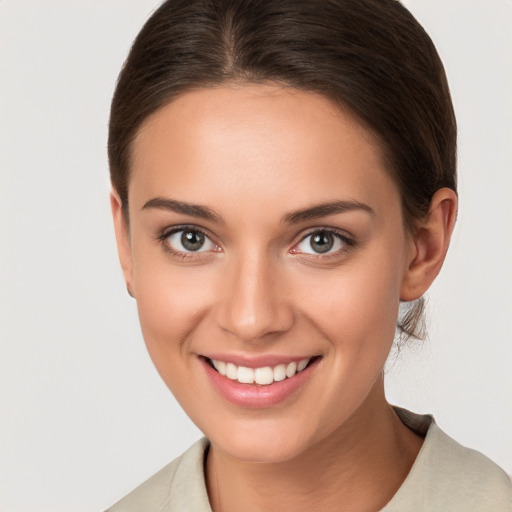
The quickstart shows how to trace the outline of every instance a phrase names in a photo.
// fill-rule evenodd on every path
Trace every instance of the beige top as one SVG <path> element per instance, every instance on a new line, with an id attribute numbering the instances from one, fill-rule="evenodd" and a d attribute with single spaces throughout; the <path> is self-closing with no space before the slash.
<path id="1" fill-rule="evenodd" d="M 463 447 L 443 432 L 429 415 L 420 416 L 399 408 L 394 408 L 402 422 L 425 439 L 422 447 L 408 476 L 392 499 L 380 512 L 512 512 L 512 484 L 506 473 L 489 459 L 479 452 Z M 183 454 L 138 487 L 106 512 L 211 512 L 205 484 L 203 468 L 204 456 L 209 441 L 203 437 Z"/>

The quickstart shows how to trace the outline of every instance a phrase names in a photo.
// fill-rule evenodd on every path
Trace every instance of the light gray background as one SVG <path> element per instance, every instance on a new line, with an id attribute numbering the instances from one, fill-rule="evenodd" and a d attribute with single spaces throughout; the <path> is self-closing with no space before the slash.
<path id="1" fill-rule="evenodd" d="M 118 264 L 108 206 L 109 184 L 105 150 L 109 104 L 118 70 L 138 29 L 158 2 L 154 0 L 0 0 L 1 145 L 0 150 L 1 305 L 0 392 L 0 511 L 5 512 L 65 512 L 98 511 L 107 507 L 181 452 L 200 435 L 180 409 L 153 369 L 139 332 L 135 304 L 126 294 Z M 512 473 L 512 246 L 511 177 L 512 3 L 508 0 L 474 1 L 408 0 L 407 4 L 434 39 L 447 68 L 460 128 L 460 216 L 445 269 L 430 294 L 430 340 L 405 350 L 389 369 L 388 394 L 391 401 L 419 412 L 433 412 L 443 429 L 464 444 L 480 449 Z"/>

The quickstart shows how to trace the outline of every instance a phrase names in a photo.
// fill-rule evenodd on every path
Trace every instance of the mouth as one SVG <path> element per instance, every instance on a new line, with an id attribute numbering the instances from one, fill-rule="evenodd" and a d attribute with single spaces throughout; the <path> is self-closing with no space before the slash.
<path id="1" fill-rule="evenodd" d="M 302 358 L 265 357 L 247 359 L 243 357 L 237 358 L 212 354 L 210 357 L 203 355 L 199 357 L 208 379 L 219 394 L 230 403 L 244 408 L 263 409 L 277 405 L 298 396 L 298 394 L 312 378 L 322 356 L 314 356 Z"/>
<path id="2" fill-rule="evenodd" d="M 205 357 L 206 362 L 219 374 L 226 377 L 232 381 L 236 381 L 242 384 L 255 384 L 259 386 L 268 386 L 276 382 L 280 382 L 289 379 L 302 372 L 318 360 L 321 356 L 315 356 L 302 359 L 298 361 L 293 361 L 282 363 L 272 366 L 263 366 L 254 368 L 246 366 L 239 366 L 233 363 Z"/>

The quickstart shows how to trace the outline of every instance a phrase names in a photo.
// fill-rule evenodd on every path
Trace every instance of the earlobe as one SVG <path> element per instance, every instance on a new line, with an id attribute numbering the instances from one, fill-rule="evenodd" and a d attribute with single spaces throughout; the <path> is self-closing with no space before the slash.
<path id="1" fill-rule="evenodd" d="M 409 301 L 416 300 L 425 293 L 439 273 L 443 264 L 449 245 L 455 223 L 457 211 L 457 195 L 452 189 L 442 188 L 435 193 L 431 201 L 429 212 L 419 223 L 413 237 L 413 250 L 402 283 L 400 300 Z"/>
<path id="2" fill-rule="evenodd" d="M 110 196 L 111 209 L 113 217 L 114 227 L 118 251 L 119 258 L 124 277 L 126 284 L 127 290 L 130 296 L 135 298 L 135 292 L 133 288 L 133 269 L 129 230 L 126 220 L 121 199 L 115 190 L 112 190 Z"/>

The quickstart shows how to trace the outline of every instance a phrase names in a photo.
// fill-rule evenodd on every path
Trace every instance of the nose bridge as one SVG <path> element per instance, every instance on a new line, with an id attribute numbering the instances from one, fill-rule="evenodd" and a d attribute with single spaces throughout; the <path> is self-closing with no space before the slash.
<path id="1" fill-rule="evenodd" d="M 289 329 L 293 323 L 293 314 L 291 305 L 287 303 L 278 266 L 273 259 L 261 251 L 246 255 L 242 255 L 231 263 L 222 302 L 219 306 L 218 319 L 220 327 L 246 341 L 262 339 L 267 334 L 283 332 Z"/>

